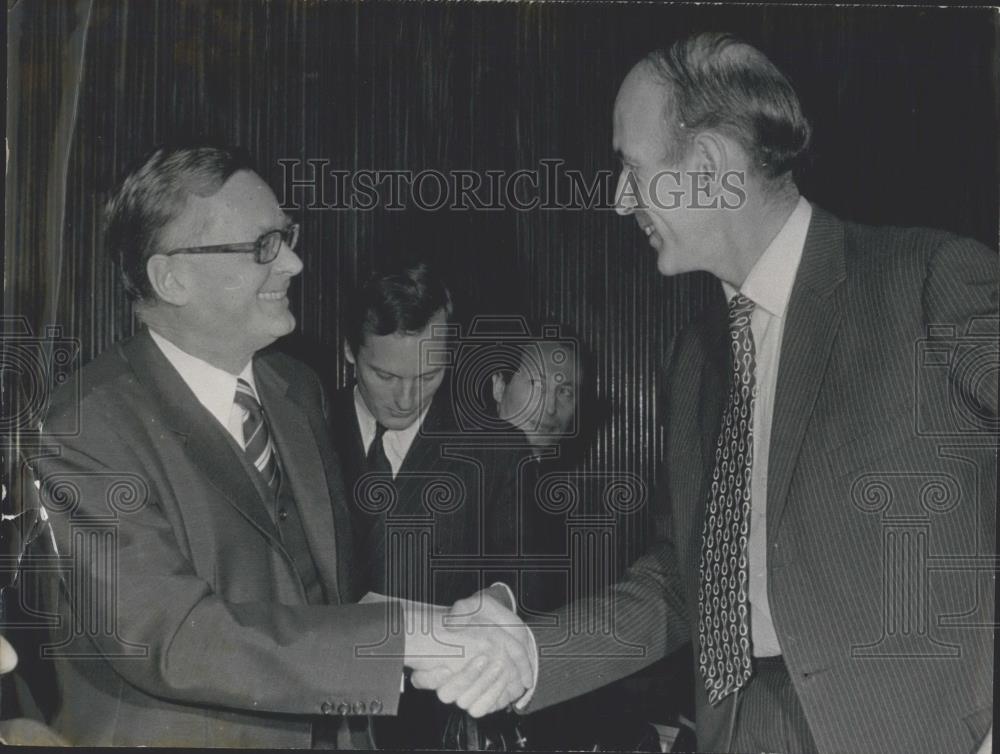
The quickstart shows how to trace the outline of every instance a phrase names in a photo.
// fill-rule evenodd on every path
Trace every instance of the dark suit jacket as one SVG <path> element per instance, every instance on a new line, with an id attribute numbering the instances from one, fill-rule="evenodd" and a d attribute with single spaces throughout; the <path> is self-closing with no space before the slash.
<path id="1" fill-rule="evenodd" d="M 263 483 L 225 429 L 204 409 L 146 332 L 112 348 L 80 372 L 79 395 L 71 384 L 56 393 L 44 430 L 55 454 L 33 461 L 65 569 L 54 657 L 62 703 L 52 725 L 74 744 L 112 745 L 309 747 L 313 721 L 323 714 L 395 713 L 402 669 L 402 637 L 386 637 L 387 607 L 352 605 L 350 525 L 339 465 L 329 440 L 322 391 L 314 372 L 278 353 L 256 356 L 254 371 L 261 402 L 301 514 L 308 541 L 330 605 L 307 605 L 302 584 L 265 508 Z M 387 657 L 357 657 L 365 646 L 379 647 Z"/>
<path id="2" fill-rule="evenodd" d="M 991 557 L 995 551 L 997 410 L 997 255 L 977 243 L 941 232 L 920 229 L 874 228 L 843 222 L 815 207 L 785 322 L 771 439 L 767 509 L 768 586 L 772 615 L 786 665 L 820 751 L 970 752 L 980 742 L 991 720 L 994 598 Z M 723 300 L 676 338 L 667 365 L 666 455 L 658 502 L 668 507 L 666 534 L 593 609 L 613 612 L 614 635 L 585 630 L 566 640 L 567 613 L 561 630 L 535 632 L 543 648 L 538 688 L 531 708 L 551 704 L 611 681 L 697 638 L 699 558 L 714 446 L 728 385 L 726 308 Z M 715 751 L 725 748 L 734 696 L 711 708 L 696 670 L 698 750 Z"/>
<path id="3" fill-rule="evenodd" d="M 394 480 L 377 480 L 365 471 L 365 454 L 355 408 L 353 384 L 339 390 L 334 394 L 331 424 L 338 453 L 343 462 L 348 496 L 353 507 L 357 577 L 363 589 L 412 600 L 448 605 L 500 580 L 519 593 L 518 553 L 527 545 L 526 521 L 519 503 L 518 470 L 530 464 L 531 451 L 522 435 L 510 424 L 495 432 L 484 431 L 461 418 L 446 381 L 436 392 L 424 420 Z M 408 687 L 400 702 L 398 718 L 379 720 L 373 731 L 379 749 L 442 748 L 445 729 L 456 708 L 443 706 L 434 693 Z"/>
<path id="4" fill-rule="evenodd" d="M 335 392 L 331 423 L 339 456 L 342 460 L 354 521 L 356 559 L 365 589 L 408 599 L 447 605 L 499 580 L 518 590 L 516 558 L 524 534 L 517 484 L 519 467 L 530 462 L 530 450 L 519 432 L 508 424 L 506 431 L 491 433 L 470 426 L 458 414 L 447 384 L 440 387 L 391 487 L 370 487 L 365 478 L 365 455 L 354 405 L 353 384 Z"/>

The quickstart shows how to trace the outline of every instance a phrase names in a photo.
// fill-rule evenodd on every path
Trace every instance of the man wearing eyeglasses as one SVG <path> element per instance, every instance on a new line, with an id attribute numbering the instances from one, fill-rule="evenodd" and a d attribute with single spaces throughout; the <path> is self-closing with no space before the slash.
<path id="1" fill-rule="evenodd" d="M 299 234 L 244 154 L 231 148 L 158 148 L 129 174 L 108 203 L 107 242 L 144 330 L 110 349 L 82 371 L 79 390 L 56 391 L 44 428 L 56 451 L 31 463 L 62 569 L 59 626 L 51 648 L 61 697 L 52 725 L 74 745 L 118 745 L 365 748 L 370 742 L 366 715 L 396 714 L 404 666 L 448 675 L 472 660 L 492 674 L 498 704 L 517 699 L 531 680 L 532 666 L 514 629 L 462 630 L 443 627 L 443 612 L 415 604 L 356 604 L 350 524 L 339 464 L 328 435 L 325 400 L 315 373 L 282 354 L 260 351 L 295 328 L 286 291 L 303 266 L 294 249 Z M 511 658 L 521 670 L 507 670 Z"/>

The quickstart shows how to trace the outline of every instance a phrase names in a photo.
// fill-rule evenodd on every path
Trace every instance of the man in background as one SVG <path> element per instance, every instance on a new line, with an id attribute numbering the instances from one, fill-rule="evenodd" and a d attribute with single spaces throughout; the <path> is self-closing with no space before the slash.
<path id="1" fill-rule="evenodd" d="M 31 460 L 57 555 L 64 564 L 59 597 L 60 633 L 50 646 L 61 696 L 52 726 L 74 745 L 118 745 L 358 748 L 369 745 L 366 716 L 396 713 L 404 666 L 452 672 L 470 661 L 496 683 L 497 701 L 515 699 L 532 674 L 520 640 L 504 629 L 488 633 L 444 627 L 442 613 L 418 605 L 350 604 L 354 559 L 347 499 L 328 428 L 324 395 L 315 373 L 287 356 L 262 350 L 295 327 L 286 292 L 303 265 L 295 250 L 299 228 L 281 211 L 273 193 L 238 149 L 195 146 L 156 149 L 129 172 L 108 203 L 107 241 L 143 328 L 137 336 L 116 344 L 81 371 L 79 384 L 56 391 L 43 430 L 52 451 Z M 512 660 L 522 665 L 519 677 L 503 667 Z"/>
<path id="2" fill-rule="evenodd" d="M 355 536 L 355 566 L 362 589 L 391 597 L 446 606 L 497 581 L 517 591 L 518 520 L 515 482 L 524 451 L 494 443 L 492 437 L 467 424 L 452 382 L 452 299 L 445 282 L 427 264 L 417 263 L 376 273 L 354 293 L 346 323 L 345 358 L 353 366 L 355 381 L 336 393 L 333 401 L 332 426 L 351 501 Z M 376 736 L 380 748 L 440 748 L 450 712 L 431 694 L 409 689 L 402 700 L 398 719 L 378 721 Z M 507 559 L 507 568 L 483 565 L 491 559 Z"/>
<path id="3" fill-rule="evenodd" d="M 565 331 L 560 329 L 561 338 L 531 340 L 515 345 L 516 362 L 496 371 L 491 378 L 492 395 L 499 418 L 510 422 L 522 430 L 539 458 L 551 455 L 545 449 L 555 449 L 580 434 L 577 424 L 578 386 L 583 376 L 582 353 L 578 339 L 570 340 Z"/>
<path id="4" fill-rule="evenodd" d="M 614 107 L 614 146 L 623 161 L 616 209 L 637 221 L 664 276 L 700 270 L 718 277 L 724 297 L 674 339 L 666 364 L 665 457 L 658 494 L 668 509 L 664 538 L 632 566 L 625 579 L 590 604 L 563 613 L 560 628 L 534 630 L 542 655 L 531 710 L 578 695 L 635 670 L 690 640 L 694 646 L 699 751 L 946 752 L 988 751 L 991 743 L 996 507 L 998 265 L 996 253 L 973 241 L 934 230 L 863 226 L 836 218 L 800 196 L 791 169 L 809 142 L 809 127 L 790 83 L 760 51 L 725 34 L 698 34 L 650 54 L 629 72 Z M 472 676 L 462 672 L 437 691 L 444 701 L 456 699 Z M 613 634 L 591 631 L 582 617 L 593 614 L 612 621 Z M 620 648 L 643 647 L 643 656 L 627 660 Z M 954 567 L 932 569 L 929 553 L 947 563 Z"/>
<path id="5" fill-rule="evenodd" d="M 570 327 L 550 322 L 534 327 L 522 321 L 524 336 L 499 342 L 494 359 L 502 365 L 490 377 L 491 396 L 498 416 L 520 428 L 533 451 L 534 462 L 521 467 L 520 489 L 525 492 L 521 507 L 525 525 L 525 553 L 530 557 L 543 556 L 564 563 L 576 549 L 571 544 L 570 522 L 579 522 L 595 510 L 591 478 L 582 468 L 588 442 L 600 409 L 592 390 L 593 370 L 588 348 Z M 627 683 L 607 687 L 530 715 L 521 724 L 529 748 L 564 750 L 660 750 L 655 730 L 648 723 L 648 719 L 663 720 L 675 713 L 676 703 L 667 704 L 653 717 L 644 719 L 639 709 L 650 709 L 652 703 L 638 703 Z M 522 575 L 519 606 L 527 615 L 549 614 L 570 600 L 590 596 L 588 574 L 601 567 L 590 558 L 564 569 L 538 569 Z M 565 487 L 575 490 L 573 507 L 566 507 Z"/>

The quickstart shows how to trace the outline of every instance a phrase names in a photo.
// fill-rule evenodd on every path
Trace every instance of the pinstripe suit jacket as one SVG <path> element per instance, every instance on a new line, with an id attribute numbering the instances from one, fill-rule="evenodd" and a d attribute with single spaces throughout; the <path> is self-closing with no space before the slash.
<path id="1" fill-rule="evenodd" d="M 969 752 L 986 734 L 992 715 L 993 637 L 997 419 L 997 254 L 972 241 L 925 229 L 873 228 L 844 222 L 815 207 L 790 301 L 782 346 L 772 431 L 767 512 L 768 590 L 775 627 L 793 683 L 820 751 Z M 699 561 L 705 503 L 728 377 L 726 308 L 722 300 L 674 340 L 666 366 L 665 459 L 656 502 L 666 507 L 664 535 L 591 610 L 564 610 L 560 627 L 535 630 L 541 653 L 539 682 L 530 709 L 546 706 L 617 679 L 697 638 Z M 725 748 L 734 696 L 712 708 L 699 681 L 696 692 L 699 751 Z M 579 616 L 611 612 L 612 633 L 591 630 Z"/>

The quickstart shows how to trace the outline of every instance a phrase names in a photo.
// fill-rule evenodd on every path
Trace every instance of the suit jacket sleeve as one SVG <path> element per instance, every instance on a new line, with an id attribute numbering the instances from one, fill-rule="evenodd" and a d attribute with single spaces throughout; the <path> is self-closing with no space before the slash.
<path id="1" fill-rule="evenodd" d="M 947 346 L 965 346 L 958 357 L 970 356 L 975 360 L 968 363 L 970 368 L 950 370 L 949 374 L 956 397 L 975 408 L 977 413 L 986 421 L 997 416 L 998 404 L 998 370 L 989 368 L 991 359 L 995 359 L 995 349 L 998 332 L 998 281 L 1000 270 L 997 253 L 971 240 L 949 235 L 930 258 L 923 293 L 924 324 L 928 328 L 929 339 L 941 341 Z M 992 348 L 976 348 L 977 343 L 992 343 Z"/>
<path id="2" fill-rule="evenodd" d="M 571 603 L 557 612 L 555 625 L 532 625 L 539 653 L 539 671 L 538 684 L 526 711 L 530 712 L 576 697 L 633 673 L 674 651 L 688 639 L 680 585 L 672 564 L 674 554 L 671 542 L 663 541 L 654 546 L 631 566 L 623 579 L 603 594 Z"/>
<path id="3" fill-rule="evenodd" d="M 620 581 L 601 594 L 578 600 L 557 611 L 554 625 L 532 625 L 539 653 L 539 672 L 537 686 L 525 711 L 530 712 L 576 697 L 626 676 L 668 655 L 689 640 L 689 629 L 685 609 L 683 581 L 678 571 L 673 520 L 667 495 L 668 485 L 661 483 L 651 499 L 656 508 L 652 513 L 656 523 L 656 543 L 633 563 Z M 667 382 L 675 366 L 674 357 L 678 350 L 676 342 L 672 341 L 667 358 Z"/>
<path id="4" fill-rule="evenodd" d="M 162 462 L 148 442 L 142 442 L 133 428 L 122 428 L 109 400 L 84 400 L 50 416 L 45 429 L 56 441 L 56 454 L 31 462 L 60 554 L 73 560 L 62 576 L 74 620 L 101 625 L 76 645 L 93 654 L 93 661 L 107 660 L 123 681 L 153 696 L 186 703 L 272 713 L 328 714 L 344 701 L 379 698 L 386 714 L 394 714 L 398 701 L 403 649 L 403 636 L 388 634 L 387 625 L 401 625 L 398 605 L 304 605 L 264 601 L 248 586 L 245 599 L 222 599 L 213 586 L 212 564 L 192 563 L 191 533 L 178 523 L 176 501 L 168 500 L 169 488 L 148 483 Z M 246 547 L 253 552 L 234 556 L 233 563 L 244 557 L 268 557 L 267 549 L 255 543 L 228 541 L 219 547 Z M 70 414 L 80 408 L 80 435 L 60 438 L 60 430 L 73 425 Z M 165 479 L 176 479 L 190 470 L 167 469 Z M 104 542 L 106 546 L 88 547 L 87 542 Z"/>

